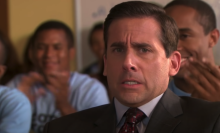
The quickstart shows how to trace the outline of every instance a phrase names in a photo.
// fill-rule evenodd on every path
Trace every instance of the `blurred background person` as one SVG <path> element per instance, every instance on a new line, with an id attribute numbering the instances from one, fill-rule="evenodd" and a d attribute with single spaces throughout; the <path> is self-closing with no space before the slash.
<path id="1" fill-rule="evenodd" d="M 23 70 L 20 62 L 19 62 L 17 53 L 14 47 L 11 43 L 7 36 L 3 35 L 4 34 L 0 32 L 0 41 L 1 45 L 3 45 L 5 50 L 8 53 L 6 57 L 5 56 L 4 64 L 1 65 L 4 65 L 6 67 L 5 72 L 2 76 L 0 82 L 1 85 L 5 85 L 16 75 L 20 73 L 22 73 Z M 4 52 L 3 50 L 2 52 Z"/>
<path id="2" fill-rule="evenodd" d="M 101 69 L 102 71 L 103 65 L 103 56 L 105 47 L 104 42 L 103 33 L 103 29 L 104 27 L 103 22 L 98 22 L 100 23 L 96 23 L 91 30 L 89 34 L 89 40 L 88 38 L 89 45 L 93 53 L 96 57 L 97 60 L 93 63 L 84 69 L 82 72 L 86 74 L 90 74 L 91 75 L 100 73 Z"/>
<path id="3" fill-rule="evenodd" d="M 107 77 L 103 75 L 104 64 L 103 60 L 103 56 L 105 48 L 103 34 L 104 26 L 103 22 L 98 22 L 94 24 L 89 34 L 89 38 L 88 39 L 89 45 L 91 49 L 91 50 L 96 57 L 97 60 L 93 63 L 87 67 L 81 72 L 87 74 L 88 74 L 92 77 L 98 79 L 106 88 L 107 89 L 110 101 L 111 101 L 113 97 L 109 89 L 108 90 Z"/>
<path id="4" fill-rule="evenodd" d="M 180 96 L 190 96 L 210 101 L 220 101 L 220 68 L 215 64 L 213 52 L 213 47 L 217 44 L 219 37 L 219 31 L 216 24 L 216 17 L 214 12 L 212 8 L 208 4 L 203 1 L 199 0 L 176 0 L 172 1 L 165 6 L 166 13 L 175 20 L 179 29 L 180 36 L 177 50 L 180 52 L 182 57 L 181 62 L 181 66 L 180 70 L 177 75 L 174 76 L 174 80 L 170 82 L 169 87 L 175 93 Z"/>
<path id="5" fill-rule="evenodd" d="M 69 27 L 63 23 L 59 21 L 50 20 L 43 23 L 36 29 L 30 40 L 29 44 L 30 46 L 28 51 L 30 59 L 34 66 L 32 67 L 36 70 L 28 73 L 16 76 L 8 85 L 12 87 L 16 87 L 26 95 L 32 103 L 33 110 L 32 123 L 31 129 L 37 133 L 41 133 L 45 124 L 51 120 L 62 116 L 93 107 L 109 103 L 107 93 L 104 86 L 97 80 L 89 77 L 89 76 L 80 74 L 76 72 L 71 72 L 70 68 L 70 64 L 71 60 L 73 60 L 75 52 L 73 34 Z"/>
<path id="6" fill-rule="evenodd" d="M 28 133 L 30 128 L 31 120 L 31 106 L 29 101 L 23 93 L 16 89 L 12 89 L 4 86 L 0 86 L 0 133 Z M 4 79 L 4 83 L 11 79 L 17 71 L 17 64 L 19 64 L 17 60 L 17 56 L 13 56 L 16 55 L 16 54 L 12 46 L 7 39 L 0 34 L 0 81 L 2 84 L 2 78 Z M 15 62 L 12 61 L 14 60 Z"/>

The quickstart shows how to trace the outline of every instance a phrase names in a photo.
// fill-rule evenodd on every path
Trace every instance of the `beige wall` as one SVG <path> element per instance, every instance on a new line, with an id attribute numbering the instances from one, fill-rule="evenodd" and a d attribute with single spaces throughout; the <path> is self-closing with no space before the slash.
<path id="1" fill-rule="evenodd" d="M 9 5 L 9 37 L 10 37 L 18 52 L 20 59 L 22 59 L 23 50 L 28 38 L 39 24 L 47 20 L 52 19 L 59 20 L 65 22 L 73 31 L 74 33 L 75 29 L 74 25 L 75 21 L 74 4 L 74 0 L 9 0 L 8 7 Z M 72 69 L 75 70 L 75 61 L 73 61 L 72 65 Z"/>

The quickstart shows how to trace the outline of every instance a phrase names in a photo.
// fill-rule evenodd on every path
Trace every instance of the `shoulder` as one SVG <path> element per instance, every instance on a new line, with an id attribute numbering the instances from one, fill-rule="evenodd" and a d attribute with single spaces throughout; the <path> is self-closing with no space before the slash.
<path id="1" fill-rule="evenodd" d="M 92 78 L 89 76 L 85 74 L 81 74 L 77 72 L 73 72 L 72 74 L 71 72 L 70 86 L 76 86 L 83 87 L 81 86 L 85 87 L 86 86 L 90 88 L 94 86 L 99 87 L 103 87 L 104 89 L 104 87 L 97 79 L 93 78 Z"/>
<path id="2" fill-rule="evenodd" d="M 26 97 L 23 93 L 16 89 L 7 87 L 5 86 L 0 86 L 0 100 L 3 101 L 19 103 L 29 103 L 28 99 Z"/>
<path id="3" fill-rule="evenodd" d="M 10 132 L 10 133 L 15 132 L 28 132 L 30 127 L 31 119 L 31 105 L 29 101 L 19 90 L 6 87 L 2 86 L 0 86 L 0 118 L 1 122 L 0 123 L 0 127 L 1 131 Z"/>
<path id="4" fill-rule="evenodd" d="M 107 105 L 103 105 L 95 107 L 81 111 L 65 116 L 57 119 L 51 122 L 51 123 L 55 123 L 59 122 L 58 123 L 67 121 L 71 120 L 72 121 L 79 121 L 77 120 L 81 121 L 85 120 L 88 121 L 88 119 L 93 120 L 97 118 L 96 116 L 98 116 L 102 115 L 103 112 L 104 114 L 104 110 L 108 108 L 109 108 L 110 104 L 105 104 Z"/>
<path id="5" fill-rule="evenodd" d="M 99 117 L 105 113 L 105 110 L 110 109 L 108 108 L 112 105 L 108 104 L 105 104 L 107 105 L 104 105 L 92 108 L 78 112 L 65 116 L 62 117 L 54 120 L 48 123 L 47 122 L 46 130 L 49 130 L 50 127 L 50 132 L 57 131 L 63 132 L 64 131 L 70 127 L 74 126 L 75 127 L 84 125 L 86 126 L 88 122 L 90 124 L 96 121 Z M 58 129 L 55 128 L 58 127 Z"/>
<path id="6" fill-rule="evenodd" d="M 30 112 L 31 110 L 31 105 L 28 99 L 23 93 L 16 89 L 8 88 L 10 87 L 0 86 L 0 99 L 1 107 L 0 109 L 4 108 L 4 112 L 5 110 L 6 112 L 7 113 L 15 111 L 17 113 L 19 112 L 23 114 L 22 110 L 23 111 Z M 2 112 L 1 109 L 0 112 Z"/>
<path id="7" fill-rule="evenodd" d="M 181 103 L 183 111 L 188 114 L 194 114 L 194 115 L 199 117 L 200 116 L 207 117 L 207 118 L 212 116 L 216 118 L 220 115 L 220 102 L 211 102 L 203 100 L 197 99 L 190 97 L 182 96 L 184 97 L 181 97 L 180 103 Z"/>
<path id="8" fill-rule="evenodd" d="M 27 74 L 18 74 L 20 75 L 16 75 L 12 80 L 7 83 L 7 87 L 8 86 L 13 88 L 18 86 L 17 85 L 21 82 L 22 77 L 26 75 Z"/>

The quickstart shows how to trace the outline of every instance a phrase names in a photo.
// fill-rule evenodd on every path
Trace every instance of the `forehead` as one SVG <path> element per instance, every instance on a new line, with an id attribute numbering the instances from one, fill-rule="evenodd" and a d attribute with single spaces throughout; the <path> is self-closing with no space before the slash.
<path id="1" fill-rule="evenodd" d="M 50 30 L 46 30 L 40 31 L 37 35 L 37 36 L 35 40 L 37 42 L 52 43 L 67 43 L 68 41 L 66 35 L 66 33 L 61 29 L 48 29 Z"/>
<path id="2" fill-rule="evenodd" d="M 136 42 L 140 41 L 141 42 L 152 41 L 156 39 L 159 40 L 160 28 L 159 24 L 158 23 L 154 18 L 150 17 L 144 17 L 142 18 L 124 18 L 113 21 L 109 28 L 108 33 L 108 43 L 110 43 L 116 41 L 124 41 L 122 42 L 129 41 L 133 42 L 132 41 Z"/>
<path id="3" fill-rule="evenodd" d="M 177 24 L 178 28 L 183 28 L 190 27 L 192 28 L 196 26 L 197 25 L 201 25 L 198 22 L 198 18 L 199 16 L 196 10 L 190 7 L 185 6 L 181 5 L 176 5 L 174 6 L 168 7 L 166 10 L 166 14 L 175 20 L 176 24 Z"/>

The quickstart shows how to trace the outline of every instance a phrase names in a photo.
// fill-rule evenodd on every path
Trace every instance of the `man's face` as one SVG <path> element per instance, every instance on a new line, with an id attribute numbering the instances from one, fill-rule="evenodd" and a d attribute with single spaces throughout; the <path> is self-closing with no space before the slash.
<path id="1" fill-rule="evenodd" d="M 96 56 L 98 59 L 98 60 L 102 60 L 103 58 L 103 56 L 105 48 L 103 35 L 103 31 L 101 28 L 100 30 L 96 30 L 92 33 L 91 38 L 91 47 L 93 52 Z"/>
<path id="2" fill-rule="evenodd" d="M 210 49 L 209 44 L 209 35 L 205 35 L 203 27 L 199 24 L 196 17 L 198 17 L 197 11 L 192 8 L 184 6 L 172 6 L 166 9 L 166 11 L 167 15 L 173 18 L 177 24 L 180 33 L 180 37 L 178 45 L 178 50 L 181 54 L 182 57 L 181 62 L 181 67 L 179 73 L 174 77 L 179 78 L 183 78 L 184 73 L 186 73 L 185 65 L 188 61 L 189 57 L 192 57 L 198 60 L 200 60 L 205 57 L 207 57 Z"/>
<path id="3" fill-rule="evenodd" d="M 109 28 L 108 33 L 107 52 L 104 58 L 105 64 L 104 73 L 107 77 L 110 90 L 117 99 L 123 104 L 132 107 L 137 107 L 142 105 L 148 102 L 157 96 L 161 94 L 166 90 L 168 83 L 170 74 L 169 69 L 171 63 L 170 59 L 165 57 L 165 51 L 159 39 L 160 31 L 158 23 L 154 19 L 149 17 L 143 18 L 125 18 L 113 21 Z"/>
<path id="4" fill-rule="evenodd" d="M 59 29 L 53 29 L 49 30 L 45 30 L 40 32 L 37 36 L 34 46 L 34 62 L 36 62 L 37 67 L 39 70 L 41 72 L 46 75 L 50 75 L 54 73 L 55 72 L 69 71 L 70 59 L 70 53 L 73 48 L 69 48 L 68 45 L 68 41 L 66 35 L 64 31 Z"/>

